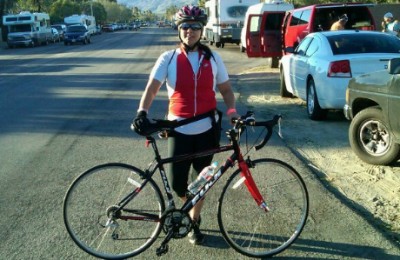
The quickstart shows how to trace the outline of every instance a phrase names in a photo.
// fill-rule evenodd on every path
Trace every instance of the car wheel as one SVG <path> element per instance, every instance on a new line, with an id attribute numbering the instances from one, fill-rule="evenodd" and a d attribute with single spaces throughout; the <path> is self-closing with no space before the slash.
<path id="1" fill-rule="evenodd" d="M 384 120 L 382 111 L 376 107 L 370 107 L 359 112 L 353 119 L 350 124 L 349 131 L 349 141 L 352 148 L 356 155 L 362 160 L 370 164 L 383 165 L 387 165 L 396 161 L 400 155 L 400 145 L 394 142 L 393 134 L 389 132 L 387 124 Z"/>
<path id="2" fill-rule="evenodd" d="M 313 120 L 321 120 L 325 119 L 327 114 L 327 110 L 323 109 L 320 107 L 317 95 L 315 88 L 315 84 L 313 79 L 309 79 L 307 85 L 307 101 L 306 99 L 307 107 L 307 113 L 310 119 Z"/>
<path id="3" fill-rule="evenodd" d="M 241 43 L 239 44 L 240 52 L 244 53 L 245 51 L 245 49 Z"/>
<path id="4" fill-rule="evenodd" d="M 278 68 L 279 64 L 279 57 L 272 57 L 270 63 L 270 67 L 273 68 Z"/>
<path id="5" fill-rule="evenodd" d="M 280 73 L 280 96 L 283 97 L 293 97 L 293 94 L 288 91 L 286 87 L 286 84 L 284 76 L 284 71 L 282 67 L 281 66 Z"/>
<path id="6" fill-rule="evenodd" d="M 216 45 L 214 45 L 218 48 L 222 47 L 221 46 L 221 42 L 216 42 Z"/>
<path id="7" fill-rule="evenodd" d="M 87 39 L 86 38 L 83 40 L 83 44 L 86 45 L 87 43 Z"/>

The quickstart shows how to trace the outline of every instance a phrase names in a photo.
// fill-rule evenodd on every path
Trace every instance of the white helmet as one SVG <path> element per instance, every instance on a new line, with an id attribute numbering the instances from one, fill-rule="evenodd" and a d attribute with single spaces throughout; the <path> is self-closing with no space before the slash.
<path id="1" fill-rule="evenodd" d="M 384 18 L 393 18 L 393 14 L 391 12 L 387 12 L 384 16 Z"/>

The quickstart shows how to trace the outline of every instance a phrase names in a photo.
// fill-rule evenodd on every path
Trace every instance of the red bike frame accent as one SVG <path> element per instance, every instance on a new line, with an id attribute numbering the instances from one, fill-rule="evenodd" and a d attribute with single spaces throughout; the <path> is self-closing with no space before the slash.
<path id="1" fill-rule="evenodd" d="M 258 206 L 267 212 L 269 211 L 269 209 L 258 189 L 255 183 L 247 164 L 243 159 L 242 155 L 240 153 L 238 159 L 239 163 L 239 167 L 241 171 L 241 176 L 245 177 L 245 182 L 244 182 L 249 191 L 256 202 Z"/>

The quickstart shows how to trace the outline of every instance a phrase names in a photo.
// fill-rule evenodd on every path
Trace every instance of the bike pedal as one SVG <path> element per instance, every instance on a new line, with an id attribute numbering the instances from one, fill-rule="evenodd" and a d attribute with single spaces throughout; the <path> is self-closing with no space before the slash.
<path id="1" fill-rule="evenodd" d="M 167 253 L 169 248 L 168 249 L 168 245 L 164 245 L 160 246 L 158 249 L 157 247 L 156 254 L 158 256 L 162 256 L 162 255 Z"/>

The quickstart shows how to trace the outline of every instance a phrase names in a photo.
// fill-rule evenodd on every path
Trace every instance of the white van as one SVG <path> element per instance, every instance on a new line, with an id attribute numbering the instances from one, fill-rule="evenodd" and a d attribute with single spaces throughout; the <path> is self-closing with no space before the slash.
<path id="1" fill-rule="evenodd" d="M 221 47 L 223 48 L 225 43 L 233 43 L 240 44 L 240 34 L 244 22 L 245 14 L 249 6 L 260 2 L 257 0 L 208 0 L 205 4 L 206 12 L 208 20 L 203 33 L 204 39 L 208 41 L 211 46 L 214 42 L 217 48 Z"/>
<path id="2" fill-rule="evenodd" d="M 267 1 L 250 7 L 246 15 L 245 25 L 242 31 L 241 38 L 241 51 L 245 50 L 248 57 L 265 57 L 272 58 L 271 67 L 277 67 L 279 60 L 282 55 L 282 24 L 287 11 L 294 9 L 293 4 L 285 2 L 281 0 L 275 0 Z"/>
<path id="3" fill-rule="evenodd" d="M 281 0 L 265 0 L 265 2 L 253 5 L 249 7 L 246 13 L 244 24 L 241 33 L 240 49 L 243 53 L 255 38 L 265 37 L 265 32 L 273 28 L 276 30 L 281 30 L 281 26 L 284 15 L 286 11 L 294 9 L 294 5 L 290 3 L 286 3 Z M 255 47 L 259 48 L 260 46 L 253 46 L 253 51 L 251 52 L 249 57 L 261 57 L 261 50 L 255 50 Z M 282 22 L 279 24 L 276 22 L 280 21 Z"/>

